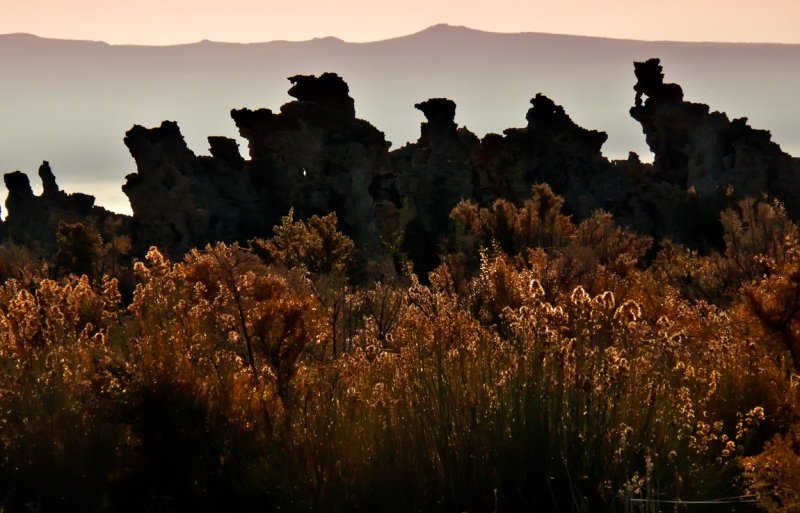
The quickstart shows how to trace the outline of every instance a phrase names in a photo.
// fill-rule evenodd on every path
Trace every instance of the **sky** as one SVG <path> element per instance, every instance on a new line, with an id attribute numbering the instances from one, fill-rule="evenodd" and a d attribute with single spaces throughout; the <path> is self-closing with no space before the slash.
<path id="1" fill-rule="evenodd" d="M 113 44 L 163 45 L 196 42 L 204 39 L 232 42 L 260 42 L 280 39 L 299 40 L 331 36 L 354 42 L 372 41 L 410 34 L 440 22 L 497 32 L 540 32 L 652 40 L 800 43 L 800 0 L 517 0 L 414 0 L 399 2 L 383 0 L 7 0 L 0 0 L 0 34 L 24 32 L 52 38 L 101 40 Z"/>

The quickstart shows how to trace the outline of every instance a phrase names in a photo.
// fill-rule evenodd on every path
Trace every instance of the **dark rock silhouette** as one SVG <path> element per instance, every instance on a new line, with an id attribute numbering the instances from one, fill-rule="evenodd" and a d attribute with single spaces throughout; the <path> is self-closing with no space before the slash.
<path id="1" fill-rule="evenodd" d="M 642 96 L 645 95 L 652 104 L 656 104 L 677 103 L 683 101 L 683 93 L 682 89 L 679 85 L 670 83 L 664 83 L 664 78 L 663 69 L 660 64 L 660 60 L 655 58 L 642 62 L 634 62 L 634 72 L 638 82 L 633 86 L 636 93 L 635 103 L 637 107 L 642 106 Z"/>
<path id="2" fill-rule="evenodd" d="M 390 174 L 387 143 L 382 133 L 365 121 L 357 119 L 346 83 L 335 74 L 327 73 L 320 76 L 293 76 L 290 92 L 298 100 L 283 106 L 277 114 L 268 109 L 231 111 L 231 115 L 242 136 L 248 140 L 249 161 L 242 158 L 234 141 L 216 137 L 209 138 L 211 157 L 196 156 L 186 145 L 177 124 L 168 121 L 153 130 L 135 126 L 126 136 L 125 142 L 137 163 L 137 173 L 128 176 L 123 189 L 130 199 L 134 215 L 134 242 L 139 253 L 154 243 L 176 257 L 191 248 L 215 241 L 245 240 L 256 235 L 266 236 L 291 207 L 299 218 L 336 211 L 341 225 L 366 252 L 377 253 L 380 249 L 380 236 L 375 219 L 375 201 L 369 191 L 370 185 L 384 175 Z"/>
<path id="3" fill-rule="evenodd" d="M 605 133 L 582 128 L 574 123 L 563 108 L 542 94 L 537 94 L 531 101 L 532 106 L 525 117 L 528 123 L 525 128 L 504 130 L 504 137 L 489 135 L 484 138 L 479 173 L 484 182 L 479 198 L 487 203 L 497 197 L 504 197 L 516 203 L 520 203 L 529 197 L 531 188 L 534 184 L 544 182 L 550 184 L 553 190 L 564 197 L 572 213 L 584 218 L 597 208 L 608 208 L 620 202 L 625 191 L 621 182 L 622 176 L 614 170 L 608 160 L 602 156 L 601 147 L 607 137 Z"/>
<path id="4" fill-rule="evenodd" d="M 159 127 L 151 129 L 135 126 L 126 134 L 125 142 L 136 162 L 138 173 L 128 175 L 123 190 L 130 200 L 134 218 L 133 237 L 135 251 L 142 255 L 150 245 L 157 245 L 174 257 L 191 249 L 215 240 L 233 240 L 258 233 L 258 228 L 249 224 L 259 214 L 257 201 L 243 168 L 244 160 L 238 153 L 235 140 L 214 137 L 209 139 L 212 157 L 198 157 L 188 148 L 176 123 L 165 121 Z"/>
<path id="5" fill-rule="evenodd" d="M 415 263 L 418 272 L 427 272 L 436 266 L 439 238 L 448 230 L 450 210 L 462 199 L 474 199 L 473 161 L 480 144 L 477 137 L 466 129 L 459 129 L 454 121 L 456 106 L 452 100 L 441 98 L 433 98 L 415 105 L 427 118 L 422 124 L 420 137 L 416 143 L 407 145 L 391 153 L 392 164 L 398 178 L 395 185 L 402 200 L 405 221 L 402 249 Z"/>
<path id="6" fill-rule="evenodd" d="M 288 91 L 289 95 L 302 102 L 310 102 L 340 113 L 346 117 L 355 118 L 354 100 L 349 96 L 349 88 L 345 81 L 334 73 L 323 73 L 320 77 L 299 75 L 288 78 L 293 85 Z"/>
<path id="7" fill-rule="evenodd" d="M 745 118 L 730 121 L 724 113 L 711 112 L 707 105 L 684 101 L 681 86 L 665 83 L 659 59 L 651 59 L 645 62 L 635 62 L 635 71 L 638 81 L 634 88 L 636 92 L 635 106 L 630 109 L 631 116 L 641 123 L 648 145 L 655 155 L 653 182 L 673 185 L 682 193 L 689 191 L 703 207 L 694 211 L 709 224 L 717 220 L 720 209 L 746 197 L 756 197 L 766 194 L 780 198 L 794 219 L 800 216 L 799 182 L 800 162 L 782 151 L 771 139 L 769 131 L 752 129 Z M 667 203 L 676 204 L 675 193 Z M 684 236 L 676 238 L 695 243 Z"/>
<path id="8" fill-rule="evenodd" d="M 377 195 L 374 199 L 369 188 L 391 173 L 388 152 L 389 145 L 383 133 L 367 122 L 355 117 L 354 102 L 349 96 L 347 84 L 335 74 L 327 73 L 320 76 L 297 76 L 289 78 L 294 85 L 289 92 L 298 99 L 282 106 L 278 115 L 267 109 L 252 111 L 247 109 L 233 110 L 231 114 L 242 137 L 248 140 L 250 160 L 245 165 L 256 193 L 264 205 L 263 218 L 266 234 L 292 207 L 299 218 L 336 212 L 341 226 L 365 252 L 376 254 L 380 249 L 381 236 L 375 218 Z"/>
<path id="9" fill-rule="evenodd" d="M 700 249 L 721 245 L 720 210 L 745 197 L 767 194 L 781 199 L 794 219 L 800 218 L 800 161 L 782 152 L 767 131 L 750 128 L 744 119 L 731 120 L 705 105 L 685 101 L 680 85 L 666 83 L 659 59 L 633 63 L 637 80 L 631 116 L 639 122 L 655 158 L 653 165 L 643 163 L 633 152 L 627 160 L 609 162 L 601 153 L 607 134 L 577 126 L 560 105 L 542 94 L 536 94 L 526 115 L 527 125 L 480 138 L 455 123 L 456 104 L 447 98 L 434 98 L 415 104 L 425 117 L 418 140 L 390 153 L 384 134 L 368 122 L 357 118 L 347 84 L 337 74 L 291 76 L 289 94 L 296 99 L 282 106 L 279 111 L 239 109 L 230 113 L 241 135 L 248 141 L 247 158 L 243 157 L 235 140 L 209 136 L 209 156 L 197 156 L 188 148 L 177 124 L 166 120 L 157 128 L 132 127 L 124 139 L 138 170 L 128 176 L 123 187 L 133 209 L 131 231 L 136 252 L 142 255 L 150 245 L 157 245 L 174 257 L 208 242 L 246 240 L 254 236 L 267 236 L 291 207 L 299 219 L 336 211 L 342 229 L 359 244 L 362 260 L 384 257 L 390 248 L 407 254 L 421 273 L 434 268 L 444 235 L 451 229 L 450 210 L 463 198 L 486 206 L 499 197 L 519 204 L 529 197 L 532 185 L 545 182 L 565 199 L 565 209 L 579 221 L 601 208 L 612 213 L 619 223 L 658 237 L 667 237 Z M 40 170 L 44 193 L 35 197 L 26 176 L 20 172 L 6 174 L 8 219 L 0 226 L 2 236 L 50 250 L 54 246 L 54 228 L 60 220 L 102 222 L 111 214 L 95 206 L 92 196 L 64 193 L 58 187 L 47 162 Z"/>
<path id="10" fill-rule="evenodd" d="M 427 135 L 426 129 L 430 126 L 437 127 L 451 127 L 454 131 L 457 126 L 454 121 L 455 119 L 456 106 L 455 102 L 446 98 L 433 98 L 426 101 L 415 104 L 415 108 L 421 111 L 425 116 L 428 123 L 423 123 L 422 128 L 422 136 L 424 139 Z"/>
<path id="11" fill-rule="evenodd" d="M 6 201 L 7 216 L 2 226 L 3 235 L 12 241 L 35 249 L 46 255 L 52 255 L 56 249 L 56 230 L 60 222 L 91 222 L 107 240 L 118 234 L 128 232 L 130 228 L 130 218 L 94 205 L 95 200 L 93 196 L 80 193 L 68 194 L 60 189 L 48 162 L 44 161 L 38 170 L 43 188 L 42 194 L 37 196 L 33 193 L 28 176 L 19 171 L 5 174 L 4 180 L 8 193 Z"/>

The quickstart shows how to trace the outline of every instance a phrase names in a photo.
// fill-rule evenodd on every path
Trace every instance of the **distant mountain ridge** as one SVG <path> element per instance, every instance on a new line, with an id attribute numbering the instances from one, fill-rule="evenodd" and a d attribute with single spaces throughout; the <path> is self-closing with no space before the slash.
<path id="1" fill-rule="evenodd" d="M 650 42 L 534 33 L 500 34 L 440 24 L 411 35 L 368 43 L 351 43 L 335 38 L 243 44 L 210 42 L 154 47 L 49 39 L 23 34 L 0 35 L 0 172 L 35 170 L 43 159 L 51 162 L 66 189 L 95 193 L 100 204 L 118 211 L 130 211 L 120 188 L 124 176 L 136 167 L 121 140 L 132 125 L 157 126 L 164 118 L 177 121 L 195 153 L 207 153 L 207 135 L 239 136 L 228 114 L 232 108 L 277 108 L 286 101 L 286 76 L 334 71 L 345 78 L 352 89 L 357 116 L 371 121 L 396 148 L 416 139 L 421 115 L 412 106 L 431 97 L 449 97 L 457 103 L 456 122 L 480 135 L 526 124 L 523 114 L 530 99 L 541 92 L 558 101 L 578 124 L 609 133 L 603 154 L 620 159 L 633 149 L 647 161 L 649 153 L 640 127 L 627 115 L 635 97 L 630 82 L 631 63 L 659 55 L 675 81 L 682 84 L 691 98 L 736 117 L 747 116 L 752 127 L 768 129 L 786 152 L 800 155 L 800 102 L 792 101 L 800 86 L 800 45 L 721 43 Z"/>
<path id="2" fill-rule="evenodd" d="M 153 47 L 159 48 L 192 45 L 202 43 L 237 45 L 255 45 L 275 43 L 299 43 L 313 41 L 336 41 L 349 44 L 369 44 L 415 37 L 425 34 L 442 34 L 449 36 L 457 32 L 465 34 L 490 34 L 502 36 L 552 36 L 570 38 L 580 38 L 600 40 L 661 43 L 698 44 L 747 45 L 788 46 L 800 46 L 795 43 L 743 42 L 717 41 L 713 40 L 703 41 L 686 41 L 662 39 L 658 40 L 626 38 L 607 36 L 592 36 L 576 34 L 565 34 L 552 32 L 530 31 L 508 32 L 497 32 L 469 27 L 462 25 L 455 25 L 447 23 L 438 23 L 408 34 L 369 41 L 349 41 L 336 36 L 317 36 L 310 39 L 300 40 L 275 39 L 249 42 L 223 41 L 207 39 L 191 42 L 156 45 L 129 43 L 108 43 L 102 40 L 88 40 L 48 37 L 26 32 L 0 34 L 0 38 L 19 36 L 51 41 L 71 41 L 95 43 L 99 43 L 110 46 L 130 46 Z"/>

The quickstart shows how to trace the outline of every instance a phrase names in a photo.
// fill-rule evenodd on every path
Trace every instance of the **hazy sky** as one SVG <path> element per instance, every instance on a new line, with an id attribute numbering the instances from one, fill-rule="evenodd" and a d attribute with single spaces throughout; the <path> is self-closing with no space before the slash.
<path id="1" fill-rule="evenodd" d="M 545 32 L 653 40 L 762 42 L 800 43 L 800 0 L 497 0 L 416 0 L 397 2 L 381 0 L 0 0 L 0 33 L 26 32 L 48 37 L 101 40 L 111 43 L 166 44 L 194 42 L 203 39 L 238 42 L 268 41 L 277 39 L 300 40 L 331 35 L 350 41 L 368 41 L 409 34 L 437 23 L 446 23 L 499 32 Z"/>

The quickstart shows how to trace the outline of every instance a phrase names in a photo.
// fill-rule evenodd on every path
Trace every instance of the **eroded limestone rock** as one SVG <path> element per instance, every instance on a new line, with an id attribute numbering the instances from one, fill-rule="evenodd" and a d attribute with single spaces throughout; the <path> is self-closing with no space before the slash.
<path id="1" fill-rule="evenodd" d="M 85 222 L 93 225 L 107 241 L 118 235 L 126 233 L 130 230 L 130 217 L 116 214 L 94 204 L 95 200 L 93 196 L 80 193 L 67 193 L 60 189 L 48 162 L 44 161 L 38 170 L 44 191 L 39 195 L 34 195 L 28 176 L 20 171 L 4 174 L 4 180 L 8 193 L 6 201 L 7 216 L 2 227 L 5 236 L 14 242 L 29 247 L 48 257 L 56 251 L 56 230 L 60 222 L 74 223 Z"/>
<path id="2" fill-rule="evenodd" d="M 126 136 L 125 142 L 137 164 L 137 173 L 129 175 L 123 189 L 130 199 L 136 222 L 134 238 L 139 253 L 154 244 L 165 248 L 171 255 L 179 256 L 188 249 L 216 241 L 245 240 L 254 236 L 269 236 L 272 229 L 292 207 L 299 218 L 336 211 L 342 228 L 367 252 L 379 253 L 381 236 L 375 218 L 375 201 L 369 187 L 390 173 L 387 143 L 383 134 L 367 122 L 356 118 L 347 84 L 335 74 L 327 73 L 319 77 L 299 75 L 289 78 L 293 85 L 290 92 L 297 100 L 284 105 L 279 114 L 267 109 L 231 111 L 231 115 L 241 134 L 248 142 L 248 161 L 240 155 L 235 141 L 217 137 L 209 138 L 211 156 L 197 156 L 187 146 L 176 123 L 164 122 L 160 127 L 149 129 L 136 126 Z"/>
<path id="3" fill-rule="evenodd" d="M 733 201 L 766 193 L 780 198 L 796 219 L 800 214 L 800 199 L 796 193 L 800 184 L 797 180 L 800 169 L 799 161 L 786 154 L 773 142 L 769 131 L 753 129 L 748 125 L 746 118 L 731 120 L 723 113 L 710 111 L 707 105 L 684 101 L 680 85 L 665 83 L 659 59 L 651 60 L 635 63 L 635 71 L 638 81 L 634 88 L 636 92 L 635 104 L 630 111 L 632 117 L 641 123 L 648 144 L 654 155 L 655 180 L 674 184 L 682 189 L 695 191 L 700 198 L 715 199 L 723 195 Z"/>
<path id="4" fill-rule="evenodd" d="M 565 208 L 577 221 L 600 209 L 610 211 L 618 222 L 643 232 L 701 248 L 721 245 L 719 212 L 744 197 L 766 194 L 780 198 L 795 219 L 800 218 L 800 162 L 781 151 L 767 131 L 750 128 L 744 118 L 732 120 L 702 104 L 684 101 L 682 87 L 666 82 L 659 59 L 634 64 L 636 80 L 632 117 L 640 122 L 655 159 L 651 166 L 633 154 L 626 160 L 610 162 L 601 152 L 607 134 L 577 126 L 559 104 L 539 93 L 532 99 L 525 126 L 480 138 L 455 123 L 456 104 L 447 98 L 433 98 L 415 105 L 425 117 L 418 140 L 390 153 L 384 134 L 368 122 L 357 118 L 348 85 L 336 74 L 292 76 L 290 93 L 295 99 L 274 112 L 269 109 L 237 109 L 230 113 L 240 133 L 249 143 L 244 157 L 233 139 L 209 136 L 209 156 L 195 155 L 186 144 L 176 123 L 167 121 L 154 128 L 134 126 L 124 138 L 138 170 L 128 176 L 123 187 L 134 211 L 132 233 L 138 254 L 155 244 L 174 257 L 208 242 L 246 240 L 254 236 L 267 236 L 291 207 L 299 219 L 336 211 L 342 229 L 357 242 L 364 260 L 385 255 L 388 247 L 407 253 L 422 273 L 435 267 L 442 239 L 452 227 L 449 212 L 463 198 L 486 206 L 499 197 L 519 204 L 529 197 L 532 186 L 544 182 L 565 199 Z M 6 174 L 8 220 L 0 226 L 0 234 L 52 249 L 58 220 L 100 219 L 108 214 L 96 208 L 92 196 L 62 192 L 46 162 L 40 169 L 43 193 L 34 195 L 27 177 L 21 173 Z"/>

